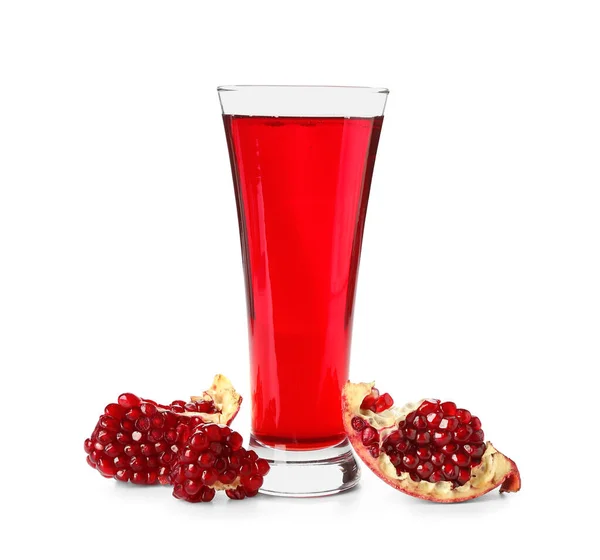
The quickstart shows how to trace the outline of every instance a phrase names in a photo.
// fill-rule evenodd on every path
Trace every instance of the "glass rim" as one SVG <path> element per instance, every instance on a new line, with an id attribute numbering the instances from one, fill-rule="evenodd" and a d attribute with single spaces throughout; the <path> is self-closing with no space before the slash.
<path id="1" fill-rule="evenodd" d="M 365 93 L 386 94 L 390 94 L 390 89 L 381 87 L 358 86 L 336 85 L 287 85 L 265 84 L 241 84 L 239 85 L 224 85 L 216 87 L 218 92 L 232 92 L 256 89 L 305 89 L 316 90 L 320 89 L 325 90 L 332 90 L 336 89 L 341 90 L 358 90 Z"/>

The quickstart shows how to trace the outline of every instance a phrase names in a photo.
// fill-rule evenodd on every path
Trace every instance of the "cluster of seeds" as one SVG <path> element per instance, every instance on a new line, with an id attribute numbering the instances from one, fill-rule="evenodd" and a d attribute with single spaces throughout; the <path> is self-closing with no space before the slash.
<path id="1" fill-rule="evenodd" d="M 217 490 L 224 490 L 229 498 L 237 500 L 255 496 L 263 483 L 263 478 L 269 471 L 268 461 L 259 458 L 253 450 L 247 451 L 242 447 L 243 439 L 239 433 L 232 431 L 229 427 L 215 424 L 204 424 L 195 428 L 179 453 L 177 463 L 172 470 L 170 479 L 174 487 L 173 494 L 176 498 L 191 502 L 208 502 L 213 499 Z"/>
<path id="2" fill-rule="evenodd" d="M 379 432 L 363 418 L 356 416 L 351 421 L 354 430 L 361 433 L 361 440 L 373 457 L 377 458 L 382 450 L 388 455 L 398 474 L 406 471 L 414 481 L 428 481 L 434 483 L 448 480 L 456 487 L 464 484 L 470 480 L 471 469 L 479 464 L 486 447 L 484 443 L 484 435 L 479 418 L 470 414 L 469 410 L 457 408 L 453 402 L 441 402 L 437 400 L 425 400 L 403 420 L 398 423 L 397 430 L 393 431 L 381 443 Z M 364 407 L 365 400 L 360 409 L 373 410 L 370 406 Z M 380 398 L 377 393 L 376 400 Z"/>
<path id="3" fill-rule="evenodd" d="M 175 401 L 170 405 L 160 405 L 153 401 L 141 399 L 130 393 L 124 393 L 119 397 L 118 402 L 107 405 L 92 434 L 84 443 L 88 464 L 99 471 L 105 477 L 138 484 L 154 484 L 159 482 L 167 485 L 170 471 L 177 457 L 178 451 L 193 429 L 204 421 L 200 413 L 213 413 L 217 412 L 212 401 L 201 401 L 186 403 L 182 401 Z"/>

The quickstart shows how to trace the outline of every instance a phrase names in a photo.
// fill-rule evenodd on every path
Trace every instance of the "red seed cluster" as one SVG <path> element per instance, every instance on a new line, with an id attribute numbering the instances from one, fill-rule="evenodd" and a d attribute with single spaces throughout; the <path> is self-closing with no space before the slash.
<path id="1" fill-rule="evenodd" d="M 269 471 L 268 461 L 259 458 L 255 452 L 244 450 L 242 436 L 228 427 L 215 424 L 204 424 L 195 428 L 179 453 L 178 460 L 171 473 L 171 481 L 174 485 L 173 496 L 189 502 L 210 502 L 214 497 L 217 490 L 224 490 L 229 498 L 237 500 L 255 496 L 263 483 L 263 478 Z"/>
<path id="2" fill-rule="evenodd" d="M 212 401 L 200 401 L 188 403 L 181 401 L 175 401 L 170 405 L 160 405 L 153 401 L 142 399 L 130 393 L 124 393 L 119 397 L 118 402 L 109 404 L 100 418 L 90 438 L 86 439 L 84 444 L 88 464 L 99 471 L 105 477 L 138 484 L 170 483 L 168 477 L 181 446 L 195 427 L 204 421 L 202 417 L 193 413 L 213 413 L 217 412 Z"/>
<path id="3" fill-rule="evenodd" d="M 366 410 L 370 410 L 377 413 L 380 413 L 392 407 L 394 403 L 393 398 L 387 392 L 380 396 L 377 389 L 373 388 L 370 394 L 366 396 L 361 404 L 361 409 Z"/>
<path id="4" fill-rule="evenodd" d="M 404 420 L 399 422 L 397 430 L 388 435 L 381 445 L 379 433 L 363 419 L 357 416 L 352 419 L 352 426 L 354 430 L 361 433 L 361 440 L 373 457 L 378 457 L 382 449 L 388 455 L 398 474 L 406 471 L 414 481 L 425 480 L 431 482 L 449 481 L 455 486 L 460 486 L 469 481 L 472 468 L 479 464 L 485 450 L 484 437 L 480 420 L 465 409 L 460 409 L 452 402 L 442 403 L 438 400 L 425 400 L 416 410 L 408 414 Z"/>

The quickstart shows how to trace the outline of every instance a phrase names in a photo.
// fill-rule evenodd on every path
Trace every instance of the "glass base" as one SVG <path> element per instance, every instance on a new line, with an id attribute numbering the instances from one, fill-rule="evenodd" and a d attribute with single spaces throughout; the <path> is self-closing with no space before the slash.
<path id="1" fill-rule="evenodd" d="M 296 451 L 284 450 L 264 445 L 251 435 L 249 448 L 268 461 L 271 469 L 269 473 L 265 478 L 260 493 L 270 495 L 286 497 L 314 497 L 331 495 L 351 489 L 360 481 L 360 469 L 352 453 L 350 444 L 347 439 L 334 446 L 316 450 L 304 451 Z"/>

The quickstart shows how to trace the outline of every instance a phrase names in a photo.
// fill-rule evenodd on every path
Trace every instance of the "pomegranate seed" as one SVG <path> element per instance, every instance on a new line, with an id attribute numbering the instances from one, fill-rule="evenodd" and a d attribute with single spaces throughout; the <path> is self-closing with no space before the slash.
<path id="1" fill-rule="evenodd" d="M 130 468 L 135 472 L 140 472 L 144 470 L 147 466 L 147 464 L 146 460 L 143 456 L 139 455 L 141 456 L 134 456 L 130 458 L 129 464 Z"/>
<path id="2" fill-rule="evenodd" d="M 440 451 L 433 451 L 431 457 L 431 462 L 432 462 L 434 466 L 439 467 L 443 465 L 445 461 L 445 455 Z"/>
<path id="3" fill-rule="evenodd" d="M 126 469 L 119 469 L 115 474 L 115 478 L 120 481 L 123 482 L 128 482 L 130 479 L 130 471 Z"/>
<path id="4" fill-rule="evenodd" d="M 461 443 L 468 441 L 471 436 L 473 432 L 472 428 L 467 425 L 460 425 L 454 433 L 453 436 L 454 441 Z"/>
<path id="5" fill-rule="evenodd" d="M 127 419 L 131 421 L 134 422 L 143 415 L 142 414 L 140 407 L 135 407 L 130 409 L 125 413 L 126 420 Z"/>
<path id="6" fill-rule="evenodd" d="M 413 428 L 404 428 L 403 433 L 406 438 L 411 441 L 416 440 L 417 430 Z"/>
<path id="7" fill-rule="evenodd" d="M 112 433 L 106 430 L 100 430 L 97 435 L 97 441 L 103 446 L 104 446 L 112 441 L 114 436 Z"/>
<path id="8" fill-rule="evenodd" d="M 175 459 L 175 455 L 173 453 L 165 452 L 159 456 L 159 460 L 160 462 L 163 466 L 167 466 L 171 464 L 174 460 Z"/>
<path id="9" fill-rule="evenodd" d="M 387 410 L 393 406 L 394 402 L 392 398 L 388 393 L 384 393 L 375 401 L 374 406 L 375 410 L 373 412 L 380 413 L 384 411 Z"/>
<path id="10" fill-rule="evenodd" d="M 456 409 L 456 413 L 455 414 L 460 423 L 464 424 L 468 424 L 471 420 L 472 417 L 469 411 L 465 409 Z"/>
<path id="11" fill-rule="evenodd" d="M 206 486 L 201 489 L 199 495 L 202 502 L 210 502 L 214 498 L 215 494 L 216 493 L 214 489 L 207 486 Z"/>
<path id="12" fill-rule="evenodd" d="M 450 481 L 457 480 L 459 472 L 459 467 L 453 464 L 448 462 L 443 465 L 441 470 L 445 478 Z"/>
<path id="13" fill-rule="evenodd" d="M 380 453 L 380 447 L 376 444 L 371 446 L 367 449 L 372 457 L 375 458 L 379 457 Z"/>
<path id="14" fill-rule="evenodd" d="M 206 452 L 201 454 L 198 459 L 198 463 L 204 468 L 208 468 L 213 466 L 216 459 L 214 455 L 209 451 Z"/>
<path id="15" fill-rule="evenodd" d="M 167 443 L 172 444 L 178 441 L 178 433 L 174 430 L 170 430 L 166 431 L 164 435 L 164 439 Z"/>
<path id="16" fill-rule="evenodd" d="M 208 449 L 209 445 L 207 434 L 202 431 L 199 431 L 190 438 L 189 443 L 191 449 L 198 452 L 204 451 Z"/>
<path id="17" fill-rule="evenodd" d="M 246 494 L 243 487 L 239 487 L 235 489 L 230 489 L 226 490 L 226 494 L 230 499 L 237 500 L 241 500 L 245 498 Z"/>
<path id="18" fill-rule="evenodd" d="M 218 481 L 219 474 L 215 468 L 211 468 L 204 470 L 201 474 L 200 478 L 205 485 L 210 486 L 214 484 Z"/>
<path id="19" fill-rule="evenodd" d="M 401 453 L 403 453 L 409 449 L 410 443 L 408 440 L 404 439 L 401 439 L 396 446 L 396 450 Z"/>
<path id="20" fill-rule="evenodd" d="M 98 425 L 107 430 L 113 432 L 117 432 L 120 427 L 120 422 L 118 419 L 105 415 L 100 417 Z"/>
<path id="21" fill-rule="evenodd" d="M 252 463 L 247 460 L 243 460 L 240 466 L 239 471 L 240 476 L 244 476 L 246 477 L 251 475 L 252 473 Z"/>
<path id="22" fill-rule="evenodd" d="M 164 426 L 166 421 L 164 415 L 159 413 L 155 413 L 155 414 L 151 416 L 151 426 L 156 429 L 162 429 Z"/>
<path id="23" fill-rule="evenodd" d="M 202 484 L 195 480 L 189 479 L 185 481 L 183 486 L 185 491 L 188 495 L 192 496 L 196 494 L 201 490 Z"/>
<path id="24" fill-rule="evenodd" d="M 148 441 L 155 443 L 159 442 L 163 437 L 164 433 L 162 430 L 158 429 L 154 428 L 156 429 L 151 429 L 149 433 L 148 434 Z"/>
<path id="25" fill-rule="evenodd" d="M 146 401 L 141 404 L 140 405 L 140 409 L 143 415 L 150 417 L 154 415 L 158 412 L 157 408 L 155 404 L 148 401 Z"/>
<path id="26" fill-rule="evenodd" d="M 419 460 L 417 456 L 412 454 L 405 454 L 403 458 L 403 462 L 404 466 L 408 469 L 412 469 L 416 467 L 419 463 Z"/>
<path id="27" fill-rule="evenodd" d="M 481 429 L 474 431 L 470 438 L 469 437 L 469 442 L 474 443 L 480 443 L 484 441 L 484 433 Z"/>
<path id="28" fill-rule="evenodd" d="M 446 417 L 448 418 L 444 418 L 440 421 L 439 428 L 441 430 L 453 431 L 458 427 L 459 423 L 457 419 L 453 417 Z"/>
<path id="29" fill-rule="evenodd" d="M 124 448 L 124 452 L 126 456 L 132 457 L 141 453 L 140 447 L 139 445 L 134 443 L 135 444 L 127 445 Z"/>
<path id="30" fill-rule="evenodd" d="M 454 463 L 460 467 L 466 467 L 470 465 L 470 458 L 467 454 L 458 452 L 460 453 L 454 453 L 451 455 L 451 459 L 453 463 Z"/>
<path id="31" fill-rule="evenodd" d="M 124 408 L 128 408 L 137 407 L 141 403 L 141 399 L 140 399 L 135 395 L 131 393 L 124 393 L 119 396 L 118 400 L 118 404 Z"/>
<path id="32" fill-rule="evenodd" d="M 116 403 L 111 403 L 105 407 L 105 414 L 120 421 L 124 417 L 125 409 L 120 405 Z"/>
<path id="33" fill-rule="evenodd" d="M 209 445 L 209 449 L 216 455 L 222 455 L 224 449 L 224 445 L 219 442 L 211 442 Z"/>
<path id="34" fill-rule="evenodd" d="M 128 434 L 120 432 L 116 434 L 116 441 L 121 444 L 125 445 L 126 444 L 131 443 L 132 440 L 129 434 Z"/>
<path id="35" fill-rule="evenodd" d="M 215 461 L 214 467 L 215 469 L 219 474 L 225 471 L 227 468 L 228 463 L 226 459 L 222 457 L 218 457 Z M 251 466 L 254 467 L 254 464 Z"/>
<path id="36" fill-rule="evenodd" d="M 438 446 L 441 447 L 445 445 L 451 441 L 451 434 L 447 432 L 441 431 L 435 431 L 433 434 L 433 443 Z"/>
<path id="37" fill-rule="evenodd" d="M 362 419 L 361 418 L 356 416 L 356 417 L 352 418 L 351 423 L 353 429 L 358 432 L 362 431 L 365 427 L 366 426 L 366 422 Z"/>
<path id="38" fill-rule="evenodd" d="M 445 416 L 454 416 L 456 413 L 457 408 L 454 402 L 445 402 L 441 404 L 441 408 Z"/>
<path id="39" fill-rule="evenodd" d="M 370 426 L 367 426 L 362 432 L 361 438 L 362 442 L 365 446 L 369 446 L 371 444 L 377 439 L 378 435 L 376 430 Z"/>
<path id="40" fill-rule="evenodd" d="M 471 426 L 473 430 L 477 430 L 481 429 L 481 422 L 478 417 L 474 416 L 473 415 L 470 422 L 470 426 Z"/>
<path id="41" fill-rule="evenodd" d="M 429 428 L 437 428 L 439 425 L 444 415 L 440 412 L 432 412 L 426 416 L 427 422 Z"/>
<path id="42" fill-rule="evenodd" d="M 421 432 L 417 433 L 416 438 L 415 440 L 418 445 L 425 445 L 429 443 L 430 441 L 431 436 L 430 436 L 429 432 Z"/>
<path id="43" fill-rule="evenodd" d="M 269 463 L 264 459 L 258 459 L 256 462 L 258 473 L 264 477 L 269 471 L 270 469 Z"/>
<path id="44" fill-rule="evenodd" d="M 464 451 L 470 456 L 475 459 L 479 459 L 483 455 L 485 451 L 485 444 L 465 444 L 463 447 Z"/>
<path id="45" fill-rule="evenodd" d="M 432 475 L 434 468 L 433 464 L 428 461 L 423 463 L 418 464 L 416 468 L 416 472 L 421 480 L 426 480 Z"/>
<path id="46" fill-rule="evenodd" d="M 439 400 L 427 399 L 419 406 L 418 411 L 422 414 L 426 416 L 437 411 L 439 407 Z"/>
<path id="47" fill-rule="evenodd" d="M 252 476 L 246 481 L 244 481 L 244 488 L 252 492 L 258 490 L 262 486 L 263 482 L 263 477 L 258 474 Z"/>
<path id="48" fill-rule="evenodd" d="M 393 453 L 388 453 L 388 457 L 389 457 L 391 463 L 396 467 L 402 463 L 402 458 L 401 456 L 397 454 L 392 452 Z"/>
<path id="49" fill-rule="evenodd" d="M 417 410 L 410 412 L 406 417 L 405 419 L 406 423 L 412 425 L 414 421 L 417 416 Z"/>
<path id="50" fill-rule="evenodd" d="M 444 481 L 444 477 L 441 471 L 439 470 L 438 470 L 433 472 L 431 476 L 428 478 L 429 482 L 435 483 L 439 482 Z"/>
<path id="51" fill-rule="evenodd" d="M 166 451 L 169 447 L 165 442 L 161 441 L 158 442 L 154 444 L 155 453 L 158 455 Z"/>
<path id="52" fill-rule="evenodd" d="M 415 428 L 419 430 L 425 429 L 427 426 L 427 420 L 425 416 L 419 415 L 417 416 L 416 416 L 412 423 Z"/>
<path id="53" fill-rule="evenodd" d="M 147 457 L 155 454 L 154 446 L 153 445 L 144 443 L 140 445 L 140 450 L 141 454 Z"/>
<path id="54" fill-rule="evenodd" d="M 462 467 L 459 471 L 459 476 L 458 474 L 457 482 L 460 486 L 464 484 L 470 480 L 470 473 L 469 469 L 463 468 Z"/>
<path id="55" fill-rule="evenodd" d="M 360 408 L 364 410 L 370 410 L 374 411 L 375 402 L 379 396 L 379 392 L 377 389 L 373 388 L 370 394 L 365 397 L 362 402 Z"/>
<path id="56" fill-rule="evenodd" d="M 221 432 L 220 434 L 219 426 L 214 424 L 210 424 L 203 427 L 209 441 L 210 442 L 216 442 L 220 441 L 221 437 Z"/>
<path id="57" fill-rule="evenodd" d="M 114 460 L 115 467 L 118 469 L 124 469 L 129 467 L 129 460 L 131 459 L 124 454 L 120 454 L 122 455 L 117 456 Z"/>
<path id="58" fill-rule="evenodd" d="M 130 420 L 124 418 L 121 422 L 121 429 L 123 432 L 130 433 L 134 430 L 134 422 Z"/>
<path id="59" fill-rule="evenodd" d="M 104 457 L 100 457 L 96 464 L 96 468 L 103 476 L 108 477 L 112 477 L 117 473 L 117 468 L 112 460 Z"/>
<path id="60" fill-rule="evenodd" d="M 460 447 L 456 444 L 454 443 L 445 444 L 442 448 L 443 453 L 447 455 L 451 455 L 451 454 L 456 452 L 459 448 Z"/>
<path id="61" fill-rule="evenodd" d="M 113 458 L 117 457 L 119 454 L 123 453 L 124 447 L 118 443 L 112 443 L 112 442 L 107 445 L 106 446 L 104 450 L 105 453 L 108 457 Z"/>
<path id="62" fill-rule="evenodd" d="M 243 439 L 241 435 L 240 434 L 236 432 L 232 432 L 227 438 L 227 442 L 229 446 L 232 451 L 236 451 L 242 448 Z"/>
<path id="63" fill-rule="evenodd" d="M 426 461 L 430 459 L 432 455 L 431 451 L 429 447 L 421 447 L 417 449 L 417 457 L 418 457 L 420 461 Z"/>
<path id="64" fill-rule="evenodd" d="M 233 470 L 227 470 L 225 471 L 219 475 L 218 479 L 222 484 L 226 484 L 228 485 L 233 483 L 237 477 L 237 473 Z"/>
<path id="65" fill-rule="evenodd" d="M 183 470 L 183 474 L 186 479 L 196 479 L 202 474 L 202 470 L 200 466 L 195 463 L 190 464 L 186 464 Z"/>
<path id="66" fill-rule="evenodd" d="M 158 480 L 158 475 L 157 471 L 153 470 L 149 471 L 148 471 L 147 475 L 146 484 L 151 485 L 155 484 Z"/>

